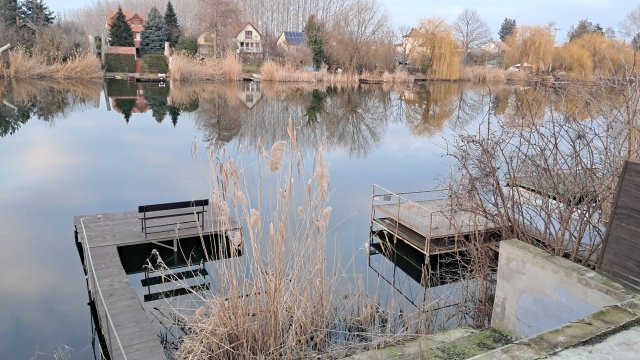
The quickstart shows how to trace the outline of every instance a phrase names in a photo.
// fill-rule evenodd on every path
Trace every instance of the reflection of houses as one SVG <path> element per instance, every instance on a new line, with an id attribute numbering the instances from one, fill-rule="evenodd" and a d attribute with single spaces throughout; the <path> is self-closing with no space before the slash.
<path id="1" fill-rule="evenodd" d="M 144 113 L 148 111 L 149 105 L 144 96 L 145 94 L 144 86 L 142 84 L 120 81 L 107 80 L 107 95 L 111 102 L 111 106 L 115 111 L 124 115 L 129 116 L 134 113 Z"/>
<path id="2" fill-rule="evenodd" d="M 262 96 L 259 82 L 243 82 L 239 94 L 239 98 L 247 108 L 251 109 L 261 100 Z"/>
<path id="3" fill-rule="evenodd" d="M 134 12 L 126 11 L 124 14 L 127 22 L 131 28 L 133 32 L 135 47 L 139 48 L 140 45 L 141 33 L 144 28 L 144 24 L 145 20 L 143 16 L 139 14 Z M 116 11 L 110 11 L 107 16 L 106 28 L 107 32 L 110 31 L 111 25 L 114 20 L 116 15 Z"/>
<path id="4" fill-rule="evenodd" d="M 279 37 L 277 41 L 277 47 L 288 51 L 291 48 L 305 47 L 307 45 L 306 34 L 302 32 L 284 31 Z"/>
<path id="5" fill-rule="evenodd" d="M 232 25 L 230 29 L 230 34 L 234 39 L 236 47 L 238 53 L 251 56 L 262 56 L 262 46 L 261 35 L 251 23 L 245 22 L 239 22 Z"/>

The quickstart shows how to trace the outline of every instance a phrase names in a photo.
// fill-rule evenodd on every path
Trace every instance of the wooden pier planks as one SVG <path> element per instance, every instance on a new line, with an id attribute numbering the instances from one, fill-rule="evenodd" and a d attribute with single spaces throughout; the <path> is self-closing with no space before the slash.
<path id="1" fill-rule="evenodd" d="M 91 271 L 88 258 L 90 255 L 97 281 L 99 285 L 104 303 L 101 299 L 95 286 L 89 288 L 97 309 L 100 325 L 112 359 L 126 359 L 130 360 L 143 359 L 167 359 L 158 336 L 127 277 L 118 255 L 118 247 L 127 245 L 158 241 L 196 236 L 202 232 L 195 228 L 172 230 L 145 238 L 141 229 L 140 214 L 134 211 L 74 217 L 74 222 L 78 235 L 78 242 L 85 242 L 84 259 L 87 272 Z M 205 217 L 203 236 L 224 230 L 212 214 L 208 213 Z M 124 351 L 124 357 L 113 333 L 114 327 Z M 113 329 L 109 323 L 105 310 L 106 305 L 113 324 Z M 240 226 L 234 221 L 227 229 L 234 229 Z"/>
<path id="2" fill-rule="evenodd" d="M 640 289 L 640 163 L 626 161 L 619 182 L 612 213 L 603 245 L 602 251 L 598 262 L 597 267 L 619 280 Z"/>

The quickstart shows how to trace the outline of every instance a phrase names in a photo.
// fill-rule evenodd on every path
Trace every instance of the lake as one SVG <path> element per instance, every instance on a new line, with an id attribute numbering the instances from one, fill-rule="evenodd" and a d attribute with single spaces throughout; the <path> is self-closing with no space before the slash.
<path id="1" fill-rule="evenodd" d="M 449 175 L 452 160 L 447 156 L 446 142 L 466 129 L 472 129 L 491 109 L 509 112 L 512 88 L 500 89 L 503 98 L 491 95 L 487 87 L 474 88 L 453 83 L 419 85 L 336 87 L 258 83 L 137 85 L 110 80 L 105 83 L 59 83 L 22 82 L 0 88 L 0 183 L 0 199 L 0 271 L 4 274 L 0 281 L 0 350 L 5 358 L 52 358 L 55 351 L 66 346 L 73 349 L 73 358 L 94 358 L 92 327 L 85 279 L 73 238 L 73 216 L 137 209 L 137 205 L 205 198 L 209 196 L 211 177 L 206 148 L 213 144 L 222 146 L 232 156 L 249 166 L 256 161 L 258 140 L 267 148 L 279 140 L 286 140 L 289 118 L 297 129 L 299 146 L 307 162 L 321 144 L 331 168 L 330 206 L 333 210 L 330 226 L 328 252 L 371 287 L 387 286 L 378 275 L 399 276 L 410 293 L 420 288 L 410 276 L 398 275 L 386 261 L 377 256 L 371 267 L 365 245 L 369 239 L 372 184 L 376 183 L 394 191 L 421 190 L 441 186 Z"/>

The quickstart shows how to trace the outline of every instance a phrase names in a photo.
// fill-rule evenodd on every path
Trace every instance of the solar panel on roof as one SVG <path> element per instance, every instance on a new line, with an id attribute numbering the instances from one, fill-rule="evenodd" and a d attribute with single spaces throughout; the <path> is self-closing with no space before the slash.
<path id="1" fill-rule="evenodd" d="M 304 33 L 300 32 L 284 32 L 285 38 L 287 42 L 291 45 L 302 45 L 306 43 L 306 37 Z"/>

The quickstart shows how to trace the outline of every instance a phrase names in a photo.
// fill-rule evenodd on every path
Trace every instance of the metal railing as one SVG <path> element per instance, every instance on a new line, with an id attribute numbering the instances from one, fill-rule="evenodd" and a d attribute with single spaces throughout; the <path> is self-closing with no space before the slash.
<path id="1" fill-rule="evenodd" d="M 377 212 L 381 212 L 395 220 L 394 229 L 385 229 L 391 232 L 397 239 L 401 225 L 419 234 L 423 233 L 418 229 L 413 227 L 410 222 L 403 222 L 402 211 L 403 207 L 406 209 L 411 208 L 414 215 L 421 218 L 428 219 L 428 231 L 425 235 L 425 244 L 423 249 L 416 249 L 424 252 L 425 254 L 429 254 L 430 240 L 432 236 L 432 230 L 434 214 L 443 214 L 439 211 L 435 212 L 420 205 L 419 201 L 445 199 L 448 195 L 449 189 L 436 189 L 407 192 L 393 192 L 373 183 L 372 190 L 371 215 L 371 222 L 372 228 L 377 216 Z M 386 209 L 381 205 L 393 205 L 392 212 Z M 416 246 L 410 243 L 408 244 L 414 247 Z"/>
<path id="2" fill-rule="evenodd" d="M 92 258 L 85 229 L 84 222 L 85 218 L 81 218 L 80 221 L 82 227 L 83 237 L 82 245 L 84 254 L 86 270 L 87 270 L 87 282 L 90 292 L 95 297 L 99 297 L 94 301 L 99 301 L 102 305 L 102 310 L 96 305 L 96 310 L 99 316 L 98 322 L 100 322 L 100 316 L 102 311 L 107 324 L 100 324 L 100 328 L 102 332 L 112 359 L 114 358 L 114 350 L 118 349 L 123 359 L 127 360 L 127 357 L 125 353 L 120 339 L 115 328 L 105 301 L 98 281 L 96 277 L 95 269 Z M 115 340 L 116 347 L 115 349 L 113 344 Z"/>

